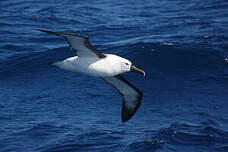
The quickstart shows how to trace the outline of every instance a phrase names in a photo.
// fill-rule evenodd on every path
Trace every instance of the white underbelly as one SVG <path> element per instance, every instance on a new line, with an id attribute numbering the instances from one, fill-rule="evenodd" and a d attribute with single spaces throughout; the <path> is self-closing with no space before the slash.
<path id="1" fill-rule="evenodd" d="M 113 76 L 119 74 L 119 71 L 115 70 L 109 63 L 102 59 L 87 57 L 82 57 L 74 56 L 76 57 L 72 57 L 65 60 L 58 65 L 56 65 L 62 69 L 83 74 L 92 76 L 101 77 Z"/>

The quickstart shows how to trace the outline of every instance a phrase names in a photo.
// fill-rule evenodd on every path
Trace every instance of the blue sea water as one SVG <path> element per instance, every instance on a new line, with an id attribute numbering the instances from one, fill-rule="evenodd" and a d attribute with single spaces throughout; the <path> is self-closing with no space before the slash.
<path id="1" fill-rule="evenodd" d="M 75 1 L 71 0 L 32 1 L 28 0 L 0 0 L 0 152 L 70 152 L 86 151 L 109 152 L 149 152 L 153 151 L 162 152 L 228 152 L 228 64 L 227 60 L 228 54 L 228 2 L 224 0 L 191 0 L 187 1 L 177 0 L 141 0 L 137 1 L 131 0 L 122 1 L 118 0 Z M 146 72 L 145 78 L 133 73 L 123 74 L 130 82 L 142 90 L 144 94 L 141 106 L 133 118 L 125 123 L 121 123 L 121 98 L 115 90 L 99 78 L 93 78 L 75 73 L 68 72 L 48 66 L 48 62 L 64 59 L 75 55 L 63 38 L 39 32 L 33 28 L 39 28 L 57 31 L 68 31 L 88 35 L 93 45 L 103 53 L 113 53 L 129 59 L 138 67 Z"/>

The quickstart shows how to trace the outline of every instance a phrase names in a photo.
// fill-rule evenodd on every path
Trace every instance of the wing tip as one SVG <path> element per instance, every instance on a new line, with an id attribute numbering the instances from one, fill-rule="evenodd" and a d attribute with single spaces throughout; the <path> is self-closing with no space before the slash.
<path id="1" fill-rule="evenodd" d="M 55 32 L 47 30 L 36 28 L 33 29 L 35 30 L 46 33 L 50 34 L 61 35 L 59 32 Z"/>
<path id="2" fill-rule="evenodd" d="M 68 32 L 54 32 L 49 30 L 37 28 L 35 28 L 33 29 L 41 32 L 50 33 L 48 34 L 53 34 L 61 36 L 68 36 L 66 35 L 72 36 L 76 36 L 84 38 L 88 40 L 89 40 L 89 36 L 85 35 L 79 34 Z"/>
<path id="3" fill-rule="evenodd" d="M 141 104 L 142 96 L 144 94 L 140 93 L 140 96 L 138 98 L 138 102 L 133 110 L 131 110 L 128 108 L 127 107 L 124 100 L 123 101 L 122 107 L 122 111 L 121 115 L 122 123 L 124 123 L 131 119 L 135 114 L 139 108 Z"/>

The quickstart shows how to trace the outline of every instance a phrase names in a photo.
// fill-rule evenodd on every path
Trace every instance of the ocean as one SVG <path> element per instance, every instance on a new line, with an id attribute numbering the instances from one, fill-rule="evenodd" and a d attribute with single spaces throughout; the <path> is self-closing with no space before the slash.
<path id="1" fill-rule="evenodd" d="M 180 0 L 141 0 L 137 1 L 131 0 L 120 1 L 116 0 L 98 0 L 94 1 L 84 0 L 52 0 L 48 1 L 44 0 L 37 1 L 25 0 L 0 0 L 0 7 L 0 152 L 76 152 L 80 151 L 89 152 L 201 152 L 228 152 L 228 0 L 211 0 L 207 1 L 197 0 L 184 1 Z M 132 119 L 125 123 L 121 123 L 121 97 L 116 90 L 99 78 L 91 77 L 61 70 L 57 68 L 48 66 L 49 62 L 64 59 L 75 55 L 63 38 L 36 31 L 35 28 L 47 29 L 54 31 L 65 31 L 88 35 L 92 44 L 100 51 L 104 53 L 113 53 L 128 59 L 135 65 L 146 72 L 146 78 L 134 73 L 126 73 L 122 75 L 143 92 L 142 104 Z"/>

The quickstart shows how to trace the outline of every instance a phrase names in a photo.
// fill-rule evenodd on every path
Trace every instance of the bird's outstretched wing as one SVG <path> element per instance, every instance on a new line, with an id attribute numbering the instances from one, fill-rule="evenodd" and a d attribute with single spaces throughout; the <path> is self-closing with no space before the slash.
<path id="1" fill-rule="evenodd" d="M 122 97 L 122 122 L 126 122 L 127 121 L 135 114 L 139 107 L 140 106 L 143 93 L 137 88 L 134 86 L 124 78 L 120 75 L 116 75 L 118 76 L 108 77 L 103 77 L 103 78 L 106 82 L 110 84 L 119 92 Z"/>
<path id="2" fill-rule="evenodd" d="M 77 55 L 80 57 L 95 57 L 102 58 L 106 57 L 105 55 L 97 50 L 96 49 L 95 47 L 90 44 L 89 39 L 87 36 L 82 35 L 73 33 L 63 32 L 55 32 L 47 30 L 39 29 L 35 29 L 37 30 L 51 34 L 53 34 L 64 37 L 67 41 L 71 48 L 75 50 Z"/>

